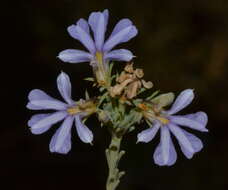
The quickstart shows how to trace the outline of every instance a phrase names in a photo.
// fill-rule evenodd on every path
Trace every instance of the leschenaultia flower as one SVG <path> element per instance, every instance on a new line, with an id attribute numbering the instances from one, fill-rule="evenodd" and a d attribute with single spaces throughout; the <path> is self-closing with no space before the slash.
<path id="1" fill-rule="evenodd" d="M 77 133 L 80 139 L 85 143 L 91 143 L 93 139 L 93 135 L 92 133 L 84 123 L 83 125 L 82 119 L 95 112 L 96 108 L 94 102 L 90 100 L 86 101 L 82 100 L 76 103 L 71 98 L 71 84 L 68 75 L 62 72 L 57 79 L 57 83 L 58 89 L 61 95 L 66 103 L 58 100 L 51 97 L 41 90 L 35 89 L 30 92 L 28 97 L 29 101 L 26 108 L 33 110 L 55 110 L 55 113 L 37 114 L 33 115 L 31 119 L 28 122 L 28 126 L 31 127 L 31 132 L 34 134 L 40 134 L 46 132 L 53 125 L 63 120 L 63 122 L 52 137 L 49 147 L 51 152 L 56 152 L 60 153 L 65 154 L 69 152 L 71 148 L 71 129 L 74 121 L 75 122 Z"/>
<path id="2" fill-rule="evenodd" d="M 144 104 L 144 109 L 144 116 L 148 122 L 152 124 L 151 128 L 145 130 L 138 134 L 138 142 L 150 142 L 155 136 L 160 128 L 160 142 L 155 151 L 153 156 L 155 163 L 161 166 L 166 165 L 170 166 L 176 162 L 177 156 L 174 146 L 172 141 L 170 132 L 176 137 L 183 153 L 189 160 L 195 153 L 200 151 L 204 147 L 200 139 L 192 134 L 188 132 L 179 126 L 189 127 L 189 128 L 204 132 L 207 132 L 206 126 L 208 119 L 206 113 L 200 111 L 193 114 L 181 115 L 173 115 L 175 114 L 187 106 L 191 103 L 194 97 L 193 89 L 188 89 L 181 92 L 181 94 L 177 97 L 170 110 L 166 111 L 162 110 L 156 110 L 156 107 L 151 113 Z"/>
<path id="3" fill-rule="evenodd" d="M 59 53 L 59 57 L 62 61 L 71 63 L 90 62 L 94 64 L 101 59 L 107 60 L 124 61 L 129 61 L 133 58 L 133 54 L 129 50 L 123 49 L 112 50 L 115 46 L 121 43 L 126 42 L 137 35 L 137 30 L 136 28 L 129 19 L 123 19 L 118 22 L 113 31 L 107 40 L 105 42 L 105 34 L 108 22 L 109 13 L 107 9 L 102 12 L 92 12 L 89 17 L 88 22 L 84 19 L 81 18 L 77 23 L 70 26 L 67 29 L 71 37 L 72 37 L 78 40 L 86 47 L 89 52 L 81 51 L 82 50 L 68 49 L 63 51 Z M 90 27 L 93 31 L 94 41 L 90 34 Z"/>
<path id="4" fill-rule="evenodd" d="M 108 10 L 104 10 L 103 12 L 92 12 L 89 17 L 88 22 L 84 19 L 81 18 L 77 23 L 70 26 L 67 29 L 70 36 L 79 41 L 86 47 L 89 52 L 81 51 L 83 50 L 69 49 L 65 50 L 59 53 L 58 58 L 65 62 L 74 63 L 86 62 L 90 62 L 99 85 L 104 86 L 109 83 L 108 68 L 108 62 L 112 60 L 115 61 L 130 61 L 134 57 L 131 51 L 125 49 L 121 49 L 111 50 L 117 45 L 128 41 L 132 38 L 136 36 L 138 32 L 136 28 L 129 19 L 123 19 L 118 22 L 115 27 L 108 39 L 105 42 L 105 35 L 107 27 L 109 14 Z M 92 30 L 94 38 L 91 37 L 90 33 L 90 29 Z"/>

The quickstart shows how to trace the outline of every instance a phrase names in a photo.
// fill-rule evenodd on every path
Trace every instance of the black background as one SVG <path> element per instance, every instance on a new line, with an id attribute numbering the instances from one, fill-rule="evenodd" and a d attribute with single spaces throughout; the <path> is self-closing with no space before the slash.
<path id="1" fill-rule="evenodd" d="M 182 113 L 189 113 L 202 110 L 208 113 L 209 119 L 208 128 L 210 133 L 203 133 L 193 132 L 204 141 L 205 148 L 190 160 L 184 158 L 177 145 L 178 155 L 177 163 L 171 167 L 157 167 L 153 162 L 152 156 L 159 139 L 157 138 L 150 144 L 135 144 L 137 132 L 146 127 L 142 124 L 137 130 L 126 137 L 122 148 L 128 152 L 121 162 L 120 167 L 127 171 L 119 188 L 127 190 L 171 189 L 176 190 L 186 190 L 213 189 L 224 190 L 228 188 L 228 165 L 228 125 L 227 113 L 228 99 L 227 81 L 228 67 L 228 4 L 226 0 L 208 1 L 183 1 L 179 0 L 165 1 L 124 1 L 118 0 L 112 1 L 64 0 L 30 1 L 11 1 L 3 12 L 5 16 L 2 20 L 1 28 L 6 34 L 1 37 L 8 42 L 1 45 L 6 50 L 2 52 L 1 69 L 2 83 L 2 123 L 0 129 L 0 189 L 100 189 L 105 189 L 105 183 L 107 171 L 104 149 L 108 146 L 109 136 L 105 128 L 100 128 L 96 118 L 90 118 L 88 125 L 95 135 L 94 146 L 83 144 L 78 138 L 75 131 L 73 131 L 73 146 L 71 152 L 66 155 L 51 154 L 48 149 L 49 142 L 58 125 L 54 126 L 51 130 L 44 134 L 37 136 L 31 134 L 26 123 L 33 113 L 25 108 L 29 91 L 35 88 L 42 89 L 54 97 L 61 98 L 56 88 L 56 78 L 61 70 L 69 74 L 73 85 L 73 96 L 75 101 L 84 96 L 84 92 L 87 87 L 91 94 L 95 94 L 89 83 L 81 80 L 92 75 L 91 68 L 88 64 L 71 64 L 63 63 L 55 57 L 62 50 L 70 48 L 83 49 L 82 45 L 68 35 L 66 28 L 80 18 L 88 18 L 90 12 L 108 8 L 110 12 L 109 33 L 118 20 L 125 17 L 130 18 L 138 28 L 139 32 L 138 36 L 129 42 L 120 46 L 132 50 L 136 56 L 135 65 L 145 70 L 145 78 L 152 81 L 155 85 L 154 89 L 159 89 L 163 92 L 171 91 L 178 93 L 185 88 L 195 88 L 196 97 L 192 104 Z M 117 66 L 121 68 L 121 62 Z"/>

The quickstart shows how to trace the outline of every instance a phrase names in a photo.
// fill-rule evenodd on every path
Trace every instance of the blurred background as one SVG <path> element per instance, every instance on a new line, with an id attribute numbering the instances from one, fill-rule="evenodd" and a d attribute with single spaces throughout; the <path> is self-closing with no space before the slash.
<path id="1" fill-rule="evenodd" d="M 31 189 L 35 190 L 46 189 L 105 189 L 105 183 L 107 175 L 107 169 L 104 151 L 109 142 L 109 135 L 105 128 L 101 129 L 95 117 L 89 120 L 88 124 L 95 135 L 94 146 L 83 144 L 78 138 L 74 130 L 72 151 L 66 155 L 53 154 L 49 152 L 49 142 L 58 124 L 46 133 L 38 136 L 32 135 L 27 126 L 27 120 L 35 113 L 25 108 L 29 91 L 35 88 L 42 89 L 53 97 L 60 98 L 56 85 L 56 78 L 61 70 L 69 74 L 73 85 L 73 96 L 75 100 L 83 97 L 86 87 L 91 94 L 95 94 L 89 83 L 81 79 L 92 75 L 91 69 L 88 64 L 69 64 L 61 62 L 56 57 L 60 51 L 70 48 L 83 49 L 82 45 L 68 35 L 66 28 L 81 18 L 88 18 L 90 12 L 107 8 L 110 12 L 110 18 L 108 28 L 108 34 L 121 18 L 130 18 L 138 28 L 139 35 L 128 43 L 119 46 L 132 50 L 137 57 L 134 62 L 136 66 L 144 69 L 147 80 L 153 81 L 155 90 L 160 89 L 162 93 L 172 91 L 177 94 L 185 88 L 195 88 L 196 97 L 191 106 L 184 110 L 183 113 L 189 113 L 203 110 L 208 113 L 209 119 L 208 127 L 210 132 L 206 133 L 193 132 L 204 142 L 204 149 L 190 160 L 184 157 L 175 141 L 178 153 L 177 163 L 171 167 L 159 167 L 154 164 L 152 156 L 159 139 L 147 144 L 135 144 L 137 132 L 145 128 L 143 124 L 136 130 L 127 136 L 123 144 L 123 149 L 127 151 L 120 164 L 120 168 L 127 171 L 118 190 L 164 190 L 168 189 L 179 190 L 195 190 L 210 189 L 223 190 L 228 189 L 228 117 L 227 113 L 228 97 L 228 2 L 224 0 L 212 1 L 208 0 L 188 1 L 175 0 L 169 1 L 122 0 L 108 1 L 70 0 L 49 0 L 43 1 L 23 0 L 21 1 L 10 1 L 8 8 L 3 11 L 7 17 L 3 22 L 8 35 L 5 48 L 8 52 L 2 56 L 7 58 L 7 62 L 2 62 L 2 69 L 4 96 L 3 100 L 4 110 L 3 121 L 0 130 L 0 183 L 1 189 Z M 120 62 L 117 67 L 122 67 Z"/>

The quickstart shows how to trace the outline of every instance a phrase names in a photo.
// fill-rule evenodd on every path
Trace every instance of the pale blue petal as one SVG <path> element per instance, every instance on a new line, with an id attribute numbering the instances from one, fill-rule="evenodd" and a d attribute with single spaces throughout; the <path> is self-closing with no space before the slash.
<path id="1" fill-rule="evenodd" d="M 105 43 L 104 46 L 103 51 L 106 52 L 110 51 L 113 47 L 120 43 L 126 42 L 130 40 L 132 38 L 136 36 L 138 32 L 136 28 L 129 19 L 123 19 L 118 22 L 109 38 Z"/>
<path id="2" fill-rule="evenodd" d="M 50 128 L 49 126 L 51 126 L 56 123 L 62 120 L 67 116 L 67 112 L 61 111 L 59 111 L 54 113 L 46 115 L 47 114 L 40 114 L 37 116 L 33 116 L 36 118 L 32 118 L 28 123 L 29 126 L 31 126 L 31 129 L 32 133 L 37 134 L 44 132 Z"/>
<path id="3" fill-rule="evenodd" d="M 59 110 L 63 110 L 67 108 L 67 104 L 64 103 L 58 100 L 51 97 L 41 90 L 37 89 L 34 89 L 29 93 L 28 98 L 30 102 L 27 104 L 27 108 L 30 109 L 35 110 L 39 110 L 46 109 L 44 110 L 50 109 Z"/>
<path id="4" fill-rule="evenodd" d="M 155 136 L 156 135 L 159 128 L 160 128 L 160 124 L 158 122 L 151 127 L 151 128 L 144 130 L 137 135 L 137 142 L 143 142 L 147 143 L 151 141 Z"/>
<path id="5" fill-rule="evenodd" d="M 179 144 L 180 145 L 183 152 L 187 158 L 191 158 L 195 152 L 195 150 L 192 144 L 192 143 L 186 134 L 185 131 L 174 124 L 170 124 L 172 123 L 168 124 L 169 129 L 170 129 L 173 134 L 177 139 Z"/>
<path id="6" fill-rule="evenodd" d="M 52 138 L 50 143 L 49 148 L 51 152 L 55 152 L 63 154 L 67 154 L 70 151 L 71 147 L 71 130 L 74 118 L 72 116 L 68 116 L 63 122 L 59 129 L 57 130 Z"/>
<path id="7" fill-rule="evenodd" d="M 166 166 L 164 165 L 170 166 L 174 164 L 176 162 L 177 156 L 172 140 L 170 136 L 170 133 L 167 127 L 166 126 L 162 126 L 161 129 L 161 137 L 160 142 L 155 151 L 153 156 L 154 158 L 155 163 L 160 166 Z"/>
<path id="8" fill-rule="evenodd" d="M 167 165 L 169 158 L 170 142 L 170 133 L 167 127 L 163 126 L 161 129 L 161 146 L 162 152 L 161 150 L 163 160 L 165 165 L 166 163 Z"/>
<path id="9" fill-rule="evenodd" d="M 91 54 L 87 52 L 79 50 L 73 49 L 66 49 L 68 50 L 64 50 L 59 53 L 58 58 L 65 62 L 72 63 L 73 63 L 90 62 L 93 58 L 94 56 Z"/>
<path id="10" fill-rule="evenodd" d="M 104 17 L 105 21 L 105 28 L 107 28 L 108 21 L 109 17 L 109 12 L 106 8 L 103 12 Z"/>
<path id="11" fill-rule="evenodd" d="M 57 83 L 58 89 L 61 95 L 64 99 L 69 105 L 73 105 L 74 103 L 74 102 L 71 98 L 71 83 L 69 77 L 66 73 L 62 72 L 61 73 L 57 78 Z"/>
<path id="12" fill-rule="evenodd" d="M 186 137 L 187 137 L 191 144 L 194 150 L 194 153 L 198 152 L 203 148 L 203 144 L 201 140 L 199 138 L 192 134 L 182 129 Z M 190 152 L 183 146 L 181 146 L 181 149 L 184 154 L 188 159 L 192 158 L 193 154 Z"/>
<path id="13" fill-rule="evenodd" d="M 82 28 L 87 34 L 90 34 L 89 26 L 87 21 L 84 19 L 79 19 L 79 20 L 76 24 Z"/>
<path id="14" fill-rule="evenodd" d="M 198 112 L 194 114 L 190 114 L 181 116 L 169 116 L 169 120 L 173 123 L 177 124 L 178 125 L 184 126 L 200 131 L 204 132 L 208 132 L 208 129 L 205 128 L 207 123 L 207 117 L 206 113 L 202 112 Z"/>
<path id="15" fill-rule="evenodd" d="M 107 60 L 123 61 L 129 61 L 133 59 L 133 57 L 135 57 L 132 53 L 131 51 L 124 49 L 119 49 L 111 51 L 106 54 L 105 53 L 104 59 Z"/>
<path id="16" fill-rule="evenodd" d="M 97 50 L 101 51 L 103 46 L 105 34 L 106 28 L 104 14 L 100 12 L 94 12 L 90 14 L 89 19 L 89 24 L 91 27 L 94 34 L 95 43 Z"/>
<path id="17" fill-rule="evenodd" d="M 201 123 L 202 126 L 206 127 L 206 126 L 208 122 L 208 117 L 206 113 L 204 112 L 200 111 L 193 114 L 191 114 L 183 115 L 186 117 L 193 120 L 197 121 L 197 122 Z"/>
<path id="18" fill-rule="evenodd" d="M 89 33 L 87 33 L 86 28 L 85 30 L 84 26 L 83 26 L 76 24 L 78 25 L 72 25 L 67 28 L 68 31 L 70 35 L 74 38 L 78 40 L 93 54 L 95 53 L 95 45 L 92 38 L 91 37 Z"/>
<path id="19" fill-rule="evenodd" d="M 184 108 L 189 105 L 192 101 L 194 97 L 194 94 L 192 89 L 187 89 L 183 91 L 182 91 L 178 97 L 177 97 L 170 110 L 165 113 L 167 113 L 171 115 L 176 113 Z"/>
<path id="20" fill-rule="evenodd" d="M 34 130 L 33 125 L 34 125 L 40 121 L 46 118 L 47 117 L 48 117 L 52 114 L 35 114 L 35 116 L 34 114 L 28 122 L 28 126 L 31 127 L 31 129 L 30 127 L 32 133 L 35 134 L 41 134 L 45 132 L 50 129 L 50 127 L 53 125 L 51 124 L 47 125 L 41 128 L 35 128 Z"/>
<path id="21" fill-rule="evenodd" d="M 89 130 L 89 128 L 85 125 L 83 124 L 79 115 L 76 115 L 75 118 L 75 122 L 77 133 L 79 137 L 81 140 L 82 141 L 85 143 L 92 143 L 93 139 L 93 134 L 91 130 Z"/>

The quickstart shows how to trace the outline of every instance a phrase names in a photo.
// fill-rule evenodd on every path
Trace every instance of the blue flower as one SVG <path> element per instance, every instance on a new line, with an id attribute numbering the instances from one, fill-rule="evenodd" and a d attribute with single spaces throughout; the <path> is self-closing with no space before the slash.
<path id="1" fill-rule="evenodd" d="M 80 139 L 85 143 L 91 143 L 93 139 L 93 135 L 91 131 L 83 124 L 82 119 L 89 114 L 85 111 L 80 111 L 80 105 L 76 104 L 71 98 L 71 84 L 68 75 L 62 72 L 57 79 L 57 83 L 58 89 L 61 95 L 66 103 L 53 98 L 41 90 L 35 89 L 30 92 L 28 97 L 29 101 L 26 108 L 33 110 L 55 110 L 55 113 L 37 114 L 33 115 L 28 122 L 28 126 L 29 126 L 33 134 L 40 134 L 45 132 L 51 128 L 51 126 L 63 120 L 64 120 L 60 127 L 57 130 L 51 140 L 49 147 L 50 151 L 65 154 L 69 152 L 71 148 L 71 129 L 74 121 L 75 123 L 77 132 Z"/>
<path id="2" fill-rule="evenodd" d="M 180 126 L 189 127 L 189 128 L 204 132 L 209 131 L 205 128 L 208 120 L 207 114 L 203 112 L 198 112 L 193 114 L 183 115 L 173 115 L 175 114 L 187 106 L 191 103 L 194 97 L 193 89 L 188 89 L 183 91 L 182 91 L 173 104 L 170 110 L 164 111 L 160 114 L 156 116 L 156 119 L 152 118 L 147 118 L 150 123 L 153 124 L 151 128 L 145 130 L 138 134 L 138 142 L 144 142 L 146 143 L 151 141 L 155 136 L 160 128 L 160 142 L 155 151 L 153 156 L 155 163 L 161 166 L 166 165 L 170 166 L 176 162 L 177 156 L 174 146 L 172 141 L 170 132 L 176 137 L 183 153 L 188 159 L 191 159 L 195 153 L 200 151 L 204 147 L 200 139 L 192 134 L 186 131 Z"/>
<path id="3" fill-rule="evenodd" d="M 96 66 L 97 62 L 101 61 L 105 63 L 110 60 L 121 61 L 130 61 L 134 57 L 132 53 L 128 50 L 124 49 L 120 49 L 112 50 L 115 46 L 121 43 L 126 42 L 137 35 L 137 30 L 136 28 L 129 19 L 123 19 L 118 22 L 108 39 L 105 42 L 105 34 L 108 22 L 109 13 L 107 9 L 102 12 L 92 12 L 89 17 L 88 22 L 84 19 L 80 19 L 77 23 L 72 25 L 67 28 L 68 33 L 69 32 L 70 36 L 79 41 L 86 47 L 89 52 L 81 51 L 83 50 L 69 49 L 65 50 L 59 53 L 58 57 L 63 61 L 71 63 L 90 62 L 92 66 Z M 94 39 L 90 36 L 90 27 L 93 33 Z"/>

